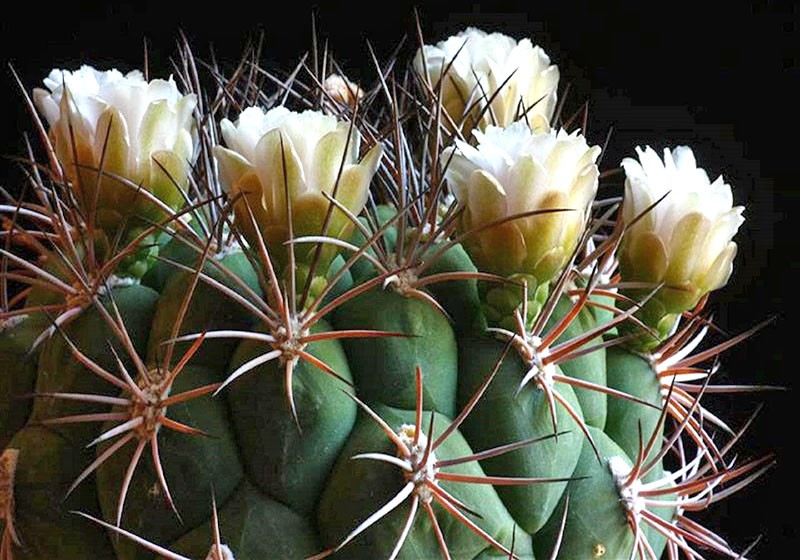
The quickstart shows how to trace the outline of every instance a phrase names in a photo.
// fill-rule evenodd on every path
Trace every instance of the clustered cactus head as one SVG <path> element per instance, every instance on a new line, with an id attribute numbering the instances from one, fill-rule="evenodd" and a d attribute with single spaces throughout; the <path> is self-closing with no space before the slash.
<path id="1" fill-rule="evenodd" d="M 50 128 L 40 139 L 53 169 L 46 176 L 30 151 L 32 197 L 0 204 L 7 241 L 0 257 L 0 560 L 92 559 L 262 560 L 266 558 L 629 559 L 744 557 L 744 553 L 696 520 L 693 515 L 746 486 L 772 467 L 773 456 L 739 459 L 739 441 L 747 426 L 733 425 L 714 411 L 714 395 L 774 387 L 717 384 L 720 355 L 761 327 L 709 345 L 708 294 L 728 282 L 743 210 L 722 178 L 711 183 L 687 146 L 665 150 L 663 161 L 648 147 L 622 162 L 625 180 L 623 201 L 599 201 L 601 148 L 556 113 L 558 69 L 533 41 L 468 29 L 435 45 L 420 45 L 405 68 L 395 57 L 381 67 L 375 86 L 348 81 L 328 52 L 281 80 L 250 51 L 231 73 L 213 61 L 200 64 L 182 42 L 178 81 L 193 90 L 181 95 L 173 78 L 147 80 L 137 71 L 54 71 L 33 97 Z M 253 75 L 279 85 L 279 95 L 266 95 Z"/>
<path id="2" fill-rule="evenodd" d="M 193 114 L 197 99 L 193 94 L 183 95 L 172 78 L 147 80 L 138 69 L 125 74 L 115 70 L 101 71 L 86 65 L 75 71 L 54 69 L 44 81 L 46 89 L 36 88 L 33 93 L 35 104 L 49 125 L 49 136 L 61 167 L 54 172 L 63 174 L 72 185 L 88 216 L 92 216 L 99 227 L 114 234 L 121 228 L 130 227 L 135 218 L 157 219 L 163 215 L 158 206 L 138 191 L 149 193 L 169 209 L 175 210 L 184 205 L 190 170 L 196 154 L 196 135 Z"/>

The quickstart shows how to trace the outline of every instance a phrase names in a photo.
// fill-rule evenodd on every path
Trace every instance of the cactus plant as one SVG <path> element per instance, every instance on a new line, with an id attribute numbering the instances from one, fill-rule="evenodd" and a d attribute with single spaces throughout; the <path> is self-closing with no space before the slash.
<path id="1" fill-rule="evenodd" d="M 260 66 L 258 50 L 249 51 L 233 71 L 196 60 L 186 39 L 179 42 L 175 79 L 155 80 L 85 67 L 75 73 L 54 71 L 29 100 L 40 135 L 38 148 L 29 148 L 29 197 L 3 202 L 8 243 L 2 248 L 0 319 L 0 511 L 2 560 L 58 558 L 486 558 L 645 559 L 744 555 L 692 517 L 761 476 L 774 462 L 772 456 L 731 460 L 744 429 L 712 413 L 713 394 L 772 388 L 717 384 L 718 356 L 760 328 L 710 344 L 703 341 L 713 327 L 709 292 L 725 284 L 731 271 L 741 213 L 725 180 L 710 181 L 687 146 L 625 160 L 624 200 L 598 200 L 600 146 L 592 146 L 557 95 L 558 70 L 538 46 L 472 28 L 435 46 L 420 45 L 405 71 L 397 60 L 375 63 L 380 78 L 371 88 L 320 69 L 336 67 L 326 51 L 284 81 Z M 266 95 L 253 71 L 278 84 L 278 95 Z"/>

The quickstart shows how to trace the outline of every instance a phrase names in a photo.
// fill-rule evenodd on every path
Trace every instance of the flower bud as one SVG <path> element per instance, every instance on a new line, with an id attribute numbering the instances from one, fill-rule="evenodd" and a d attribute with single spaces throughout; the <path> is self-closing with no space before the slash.
<path id="1" fill-rule="evenodd" d="M 540 286 L 555 278 L 567 263 L 583 231 L 590 207 L 597 190 L 599 173 L 596 163 L 600 150 L 599 146 L 590 147 L 584 137 L 576 132 L 570 134 L 562 130 L 536 134 L 520 121 L 505 128 L 489 126 L 485 132 L 473 131 L 478 143 L 476 147 L 458 140 L 455 146 L 445 150 L 443 161 L 449 163 L 446 172 L 448 184 L 462 208 L 460 231 L 466 232 L 513 215 L 539 210 L 558 209 L 562 210 L 514 219 L 467 236 L 463 243 L 479 270 L 508 277 L 514 274 L 532 275 Z"/>
<path id="2" fill-rule="evenodd" d="M 636 149 L 639 159 L 627 158 L 622 161 L 626 177 L 622 217 L 627 227 L 622 239 L 618 254 L 622 280 L 652 283 L 654 287 L 662 285 L 648 304 L 647 323 L 661 330 L 666 330 L 668 326 L 656 324 L 665 316 L 678 314 L 693 308 L 704 295 L 725 285 L 732 271 L 732 263 L 738 246 L 731 240 L 743 222 L 742 206 L 733 206 L 731 188 L 720 176 L 712 183 L 704 169 L 697 167 L 693 152 L 689 147 L 681 146 L 671 151 L 665 148 L 663 161 L 652 148 Z M 656 202 L 652 209 L 645 211 Z"/>
<path id="3" fill-rule="evenodd" d="M 244 110 L 235 124 L 226 119 L 221 122 L 222 133 L 227 147 L 216 146 L 215 154 L 220 166 L 220 178 L 223 187 L 235 202 L 234 209 L 237 221 L 251 244 L 261 235 L 279 263 L 285 266 L 290 219 L 294 236 L 320 235 L 331 203 L 322 194 L 329 194 L 354 214 L 360 213 L 367 200 L 369 185 L 377 169 L 382 152 L 381 144 L 375 144 L 359 162 L 360 135 L 350 124 L 316 111 L 293 112 L 283 107 L 278 107 L 265 112 L 255 106 Z M 334 209 L 326 234 L 331 237 L 346 238 L 354 225 L 340 209 Z M 310 262 L 312 250 L 298 246 L 296 250 L 298 262 Z M 330 261 L 336 253 L 330 246 L 326 246 L 324 258 Z M 287 194 L 291 208 L 291 216 L 287 211 Z M 250 219 L 250 211 L 256 222 Z"/>
<path id="4" fill-rule="evenodd" d="M 484 131 L 490 125 L 505 127 L 518 120 L 526 120 L 534 130 L 543 131 L 550 125 L 556 106 L 559 71 L 557 66 L 551 64 L 547 54 L 527 38 L 519 41 L 500 33 L 488 33 L 474 28 L 467 29 L 435 45 L 424 45 L 415 55 L 414 68 L 423 80 L 429 79 L 434 92 L 441 86 L 441 101 L 449 119 L 461 130 L 463 137 L 468 138 L 473 127 Z M 445 124 L 452 127 L 451 123 L 445 117 Z"/>
<path id="5" fill-rule="evenodd" d="M 44 81 L 47 90 L 38 88 L 33 91 L 34 102 L 48 123 L 51 141 L 66 178 L 73 186 L 85 210 L 93 211 L 96 224 L 102 229 L 114 231 L 133 216 L 155 219 L 164 217 L 138 193 L 136 188 L 122 184 L 115 176 L 119 176 L 149 192 L 174 210 L 182 206 L 190 168 L 194 158 L 196 140 L 192 115 L 197 100 L 193 94 L 182 95 L 173 79 L 146 81 L 138 70 L 123 74 L 117 70 L 100 71 L 85 65 L 75 72 L 54 69 Z M 98 179 L 98 170 L 104 171 Z"/>
<path id="6" fill-rule="evenodd" d="M 364 97 L 364 92 L 359 85 L 338 74 L 330 74 L 323 83 L 323 88 L 326 94 L 336 102 L 348 106 L 353 107 Z"/>

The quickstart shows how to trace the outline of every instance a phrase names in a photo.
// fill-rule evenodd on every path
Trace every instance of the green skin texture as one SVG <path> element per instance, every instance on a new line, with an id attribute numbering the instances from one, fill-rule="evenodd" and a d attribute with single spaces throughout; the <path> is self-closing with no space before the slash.
<path id="1" fill-rule="evenodd" d="M 589 428 L 600 453 L 600 461 L 587 439 L 584 443 L 580 457 L 574 472 L 575 480 L 571 481 L 555 512 L 547 524 L 534 538 L 534 549 L 539 554 L 554 547 L 560 526 L 567 497 L 569 495 L 569 506 L 559 558 L 579 560 L 596 560 L 592 550 L 598 544 L 605 546 L 606 552 L 603 558 L 614 559 L 630 559 L 634 538 L 627 524 L 624 507 L 619 501 L 619 493 L 607 464 L 608 457 L 621 456 L 630 467 L 631 462 L 622 449 L 600 430 Z"/>
<path id="2" fill-rule="evenodd" d="M 460 428 L 476 451 L 533 438 L 549 436 L 555 432 L 546 395 L 531 381 L 517 394 L 518 387 L 527 369 L 513 350 L 506 357 L 486 392 Z M 563 407 L 556 404 L 557 431 L 566 433 L 481 462 L 488 475 L 502 476 L 562 478 L 571 476 L 577 462 L 584 437 L 576 423 Z M 549 518 L 566 488 L 566 481 L 520 486 L 499 487 L 498 492 L 521 527 L 534 534 Z M 459 406 L 464 406 L 493 370 L 506 345 L 501 341 L 485 338 L 461 340 L 459 353 L 461 382 L 459 388 Z M 555 387 L 580 414 L 580 407 L 570 386 L 556 382 Z"/>
<path id="3" fill-rule="evenodd" d="M 624 506 L 619 502 L 619 493 L 608 468 L 607 461 L 610 457 L 617 456 L 622 457 L 630 467 L 632 462 L 622 449 L 604 432 L 590 426 L 590 431 L 600 454 L 600 460 L 586 439 L 575 473 L 576 480 L 571 481 L 556 511 L 547 524 L 534 538 L 534 548 L 537 554 L 554 546 L 560 527 L 567 495 L 569 499 L 569 505 L 559 557 L 580 560 L 597 560 L 592 552 L 595 545 L 599 543 L 605 546 L 606 552 L 603 558 L 616 559 L 630 558 L 635 536 L 626 521 Z M 667 540 L 662 535 L 641 521 L 640 528 L 658 558 L 663 551 Z M 675 509 L 651 506 L 647 509 L 667 521 L 671 521 Z M 651 473 L 659 479 L 664 473 L 659 466 Z M 666 496 L 667 501 L 674 496 Z"/>
<path id="4" fill-rule="evenodd" d="M 243 481 L 228 500 L 220 506 L 218 513 L 220 533 L 225 544 L 235 551 L 236 560 L 262 560 L 268 558 L 302 559 L 318 553 L 321 549 L 315 529 L 309 521 L 281 503 L 268 497 L 247 481 Z M 205 558 L 213 541 L 212 525 L 208 521 L 179 539 L 169 549 L 190 558 Z"/>
<path id="5" fill-rule="evenodd" d="M 361 284 L 366 281 L 377 276 L 377 272 L 371 263 L 365 259 L 360 259 L 353 264 L 350 270 L 352 274 L 353 281 L 357 284 Z M 385 232 L 381 241 L 376 242 L 389 251 L 393 251 L 397 241 L 397 232 L 394 227 L 390 227 Z M 393 218 L 396 214 L 393 208 L 385 205 L 378 205 L 376 209 L 377 211 L 378 227 L 383 225 Z M 367 239 L 358 228 L 355 228 L 348 242 L 357 247 L 361 247 L 366 243 Z M 364 217 L 360 217 L 359 220 L 367 229 L 371 231 L 370 221 Z M 376 256 L 375 250 L 371 247 L 366 251 L 369 255 Z"/>
<path id="6" fill-rule="evenodd" d="M 317 513 L 317 519 L 322 538 L 329 547 L 339 543 L 366 518 L 396 495 L 405 484 L 399 467 L 367 459 L 353 460 L 353 455 L 375 451 L 395 455 L 397 450 L 375 421 L 364 414 L 359 414 L 359 419 L 339 458 L 323 493 Z M 482 515 L 479 525 L 507 547 L 511 546 L 512 535 L 515 535 L 515 553 L 522 558 L 532 558 L 530 537 L 516 525 L 492 486 L 449 482 L 442 482 L 441 487 Z M 372 559 L 388 557 L 398 540 L 410 509 L 410 498 L 380 521 L 358 537 L 334 557 L 350 559 Z M 490 545 L 450 516 L 438 504 L 434 506 L 445 541 L 453 558 L 474 558 Z M 413 559 L 437 556 L 439 549 L 433 528 L 421 506 L 398 558 Z M 436 459 L 455 458 L 473 454 L 460 432 L 454 431 L 436 450 Z M 415 412 L 377 405 L 372 409 L 393 428 L 414 423 Z M 476 462 L 446 468 L 447 472 L 483 476 L 483 471 Z M 435 413 L 433 437 L 438 437 L 451 422 L 447 417 Z M 423 425 L 429 426 L 431 412 L 424 412 Z"/>
<path id="7" fill-rule="evenodd" d="M 94 482 L 94 477 L 90 477 L 64 500 L 67 489 L 92 458 L 92 452 L 84 449 L 84 445 L 73 442 L 56 432 L 44 427 L 29 426 L 17 432 L 7 448 L 20 450 L 14 483 L 15 513 L 15 527 L 23 546 L 14 550 L 15 560 L 50 560 L 54 558 L 112 560 L 116 559 L 110 540 L 102 528 L 70 512 L 76 510 L 97 516 L 99 510 Z"/>
<path id="8" fill-rule="evenodd" d="M 426 285 L 424 290 L 433 295 L 437 301 L 446 311 L 456 333 L 460 334 L 483 332 L 487 326 L 481 308 L 476 279 L 463 280 L 438 282 Z M 428 258 L 433 256 L 441 247 L 440 242 L 431 246 L 421 258 L 430 265 L 423 272 L 422 277 L 449 272 L 477 272 L 477 268 L 472 262 L 461 244 L 457 244 L 438 256 L 431 263 Z M 373 265 L 365 259 L 359 259 L 351 268 L 352 277 L 357 285 L 377 276 L 377 272 Z M 390 227 L 383 235 L 379 243 L 391 254 L 396 250 L 398 233 L 396 227 Z M 376 208 L 380 226 L 391 220 L 395 215 L 395 210 L 382 204 Z M 349 241 L 356 246 L 363 246 L 367 239 L 356 228 Z M 417 232 L 409 230 L 406 235 L 406 249 L 410 247 Z M 363 216 L 360 220 L 368 229 L 370 224 Z M 374 248 L 367 251 L 371 256 L 376 256 Z M 419 248 L 425 242 L 420 240 Z"/>
<path id="9" fill-rule="evenodd" d="M 615 300 L 612 296 L 598 295 L 592 295 L 589 300 L 596 302 L 598 305 L 592 307 L 591 311 L 598 325 L 606 324 L 612 321 L 615 315 L 613 311 L 609 308 L 615 308 Z M 604 338 L 612 338 L 618 335 L 618 328 L 615 326 L 604 333 Z M 600 304 L 607 308 L 599 307 Z"/>
<path id="10" fill-rule="evenodd" d="M 352 274 L 350 270 L 347 270 L 326 296 L 323 300 L 322 305 L 325 305 L 331 302 L 332 300 L 341 295 L 354 286 Z M 328 272 L 328 278 L 332 279 L 335 274 L 347 263 L 342 255 L 338 255 L 333 259 Z"/>
<path id="11" fill-rule="evenodd" d="M 241 305 L 226 297 L 216 288 L 198 278 L 194 294 L 177 335 L 196 334 L 217 329 L 249 329 L 253 322 L 251 316 Z M 188 291 L 194 283 L 193 273 L 180 269 L 166 281 L 154 318 L 148 348 L 148 359 L 154 363 L 160 363 L 159 357 L 164 355 L 164 342 L 173 338 L 173 330 Z M 221 381 L 229 360 L 238 342 L 235 338 L 206 340 L 189 363 L 196 363 L 220 373 Z M 240 278 L 260 296 L 261 292 L 255 272 L 243 252 L 228 254 L 220 260 L 220 264 Z M 241 294 L 244 290 L 229 279 L 215 266 L 206 263 L 204 273 Z M 191 346 L 193 341 L 175 343 L 172 364 L 176 363 Z"/>
<path id="12" fill-rule="evenodd" d="M 439 434 L 491 372 L 505 344 L 481 334 L 485 326 L 475 280 L 461 280 L 425 287 L 448 312 L 449 319 L 428 304 L 378 287 L 350 301 L 313 330 L 369 329 L 404 332 L 408 337 L 349 339 L 311 343 L 306 349 L 353 383 L 352 387 L 299 360 L 292 383 L 300 424 L 299 431 L 289 412 L 282 369 L 277 360 L 246 373 L 215 396 L 211 394 L 168 408 L 168 417 L 211 433 L 211 439 L 160 429 L 160 452 L 168 484 L 183 519 L 182 525 L 158 492 L 149 447 L 144 451 L 127 496 L 122 527 L 189 557 L 205 558 L 211 544 L 211 495 L 219 506 L 222 541 L 232 547 L 237 559 L 304 558 L 336 545 L 362 521 L 396 494 L 404 482 L 396 466 L 350 458 L 359 452 L 397 453 L 382 431 L 343 391 L 357 394 L 394 427 L 414 421 L 415 391 L 414 370 L 419 365 L 424 377 L 424 432 L 435 409 L 434 434 Z M 557 404 L 558 430 L 569 432 L 495 458 L 445 469 L 477 475 L 559 477 L 593 476 L 591 483 L 579 480 L 514 487 L 453 483 L 441 484 L 483 517 L 471 518 L 522 558 L 550 558 L 566 492 L 571 496 L 567 535 L 559 558 L 585 558 L 585 547 L 601 535 L 612 559 L 625 552 L 632 541 L 606 467 L 601 468 L 575 421 Z M 77 535 L 92 546 L 54 553 L 48 538 L 30 558 L 95 558 L 150 559 L 153 554 L 123 538 L 113 539 L 88 521 L 54 508 L 46 526 L 29 489 L 45 480 L 49 504 L 56 502 L 82 469 L 115 439 L 87 452 L 81 448 L 104 427 L 95 423 L 48 428 L 46 436 L 24 435 L 45 429 L 28 426 L 14 437 L 23 449 L 44 438 L 59 440 L 38 454 L 56 453 L 55 459 L 25 460 L 16 484 L 34 482 L 18 491 L 18 526 L 34 534 Z M 514 396 L 526 369 L 512 349 L 485 395 L 461 427 L 436 452 L 438 458 L 458 457 L 504 444 L 554 433 L 548 402 L 533 382 Z M 160 278 L 146 277 L 144 281 L 161 287 L 160 294 L 144 286 L 114 289 L 114 296 L 138 350 L 151 365 L 159 362 L 191 281 L 191 273 L 166 265 Z M 602 452 L 634 456 L 639 434 L 628 428 L 640 421 L 647 435 L 659 412 L 638 404 L 557 383 L 556 388 L 587 422 Z M 610 386 L 657 403 L 660 396 L 652 378 L 631 376 L 647 363 L 631 354 L 611 349 L 562 364 L 562 373 Z M 237 366 L 265 352 L 265 344 L 234 339 L 207 340 L 176 380 L 172 394 L 225 379 Z M 114 524 L 121 483 L 136 442 L 130 442 L 77 488 L 62 508 L 79 509 Z M 119 393 L 75 361 L 64 342 L 55 337 L 43 345 L 35 390 Z M 179 335 L 218 329 L 258 329 L 248 311 L 200 281 Z M 408 504 L 401 506 L 332 558 L 383 558 L 392 551 L 406 519 Z M 107 347 L 108 330 L 95 310 L 89 310 L 66 329 L 84 352 L 112 372 L 117 368 Z M 436 511 L 453 558 L 475 559 L 506 558 L 436 505 Z M 400 558 L 439 557 L 438 545 L 424 511 L 420 510 Z M 40 419 L 106 409 L 38 398 L 33 415 Z M 458 245 L 446 253 L 424 273 L 476 270 Z M 221 261 L 261 296 L 256 273 L 241 253 L 226 256 Z M 581 313 L 564 338 L 572 337 L 595 326 L 590 313 Z M 376 273 L 364 260 L 360 276 L 351 271 L 357 285 Z M 664 540 L 645 527 L 648 539 L 658 551 L 663 550 Z M 175 260 L 194 263 L 197 252 L 176 252 Z M 208 263 L 206 273 L 240 291 Z M 177 343 L 172 364 L 181 357 L 192 342 Z M 556 318 L 566 312 L 565 301 L 556 308 Z M 660 478 L 663 473 L 659 465 L 649 477 Z M 386 236 L 393 246 L 397 234 L 390 230 Z M 334 294 L 350 281 L 347 274 Z M 658 508 L 667 520 L 672 511 Z M 343 260 L 337 256 L 331 273 Z"/>
<path id="13" fill-rule="evenodd" d="M 659 382 L 654 371 L 648 361 L 637 355 L 620 348 L 612 348 L 607 351 L 608 379 L 608 386 L 627 393 L 660 407 L 663 401 Z M 636 457 L 639 450 L 639 439 L 638 430 L 631 430 L 631 426 L 641 426 L 644 444 L 657 428 L 661 412 L 659 408 L 652 408 L 610 397 L 608 404 L 608 420 L 605 431 L 626 453 L 630 457 Z M 649 542 L 656 553 L 660 554 L 666 544 L 666 539 L 662 534 L 647 526 L 645 530 Z M 643 478 L 644 483 L 662 478 L 664 474 L 663 466 L 659 465 Z M 663 508 L 654 508 L 653 512 L 666 520 L 671 520 L 674 510 Z M 659 452 L 657 444 L 646 459 L 647 463 Z"/>
<path id="14" fill-rule="evenodd" d="M 163 493 L 154 489 L 159 488 L 148 444 L 136 470 L 127 496 L 121 525 L 130 531 L 156 542 L 170 542 L 211 517 L 211 491 L 221 502 L 228 498 L 242 479 L 242 469 L 225 400 L 206 396 L 168 407 L 166 415 L 170 418 L 203 431 L 212 436 L 207 438 L 187 435 L 162 427 L 158 436 L 159 451 L 168 485 L 183 522 L 179 521 L 166 503 Z M 117 506 L 121 484 L 138 440 L 133 439 L 97 469 L 97 490 L 104 519 L 112 525 L 116 522 Z M 189 366 L 175 378 L 172 394 L 176 394 L 214 382 L 217 373 L 197 366 Z M 115 539 L 115 546 L 119 558 L 127 560 L 149 558 L 150 554 L 127 539 Z M 97 454 L 102 453 L 116 438 L 98 445 Z M 119 422 L 114 422 L 103 427 L 109 429 Z"/>
<path id="15" fill-rule="evenodd" d="M 429 284 L 425 288 L 447 312 L 453 324 L 453 328 L 457 335 L 464 335 L 472 333 L 483 333 L 487 327 L 486 320 L 482 312 L 477 280 L 473 279 L 455 281 L 451 280 Z M 440 255 L 423 273 L 423 277 L 441 273 L 454 272 L 478 272 L 461 245 L 457 244 Z M 440 245 L 434 245 L 427 253 L 432 255 L 439 249 Z"/>
<path id="16" fill-rule="evenodd" d="M 159 249 L 158 253 L 159 259 L 142 278 L 142 283 L 161 293 L 168 280 L 179 270 L 168 260 L 189 266 L 196 266 L 204 247 L 198 247 L 193 240 L 182 234 L 163 234 L 159 239 L 163 244 Z"/>
<path id="17" fill-rule="evenodd" d="M 642 438 L 645 444 L 658 426 L 663 400 L 659 382 L 651 366 L 644 358 L 620 348 L 609 348 L 607 353 L 608 373 L 608 386 L 639 398 L 655 406 L 651 407 L 610 396 L 608 404 L 608 418 L 605 431 L 626 453 L 630 457 L 636 457 L 639 451 L 639 426 L 641 426 Z M 657 445 L 648 458 L 649 460 L 659 450 Z"/>
<path id="18" fill-rule="evenodd" d="M 39 348 L 32 351 L 32 345 L 40 333 L 46 328 L 49 321 L 43 315 L 25 317 L 13 327 L 0 328 L 0 449 L 5 447 L 16 432 L 24 426 L 30 414 L 32 403 L 31 394 L 35 386 L 38 364 Z"/>
<path id="19" fill-rule="evenodd" d="M 284 367 L 274 360 L 246 373 L 232 382 L 226 394 L 248 474 L 256 486 L 303 514 L 309 514 L 315 505 L 329 472 L 352 428 L 356 415 L 356 403 L 344 393 L 351 388 L 346 384 L 304 360 L 299 360 L 295 366 L 292 382 L 293 394 L 300 427 L 295 423 L 291 415 L 285 387 Z M 339 340 L 324 340 L 309 344 L 305 350 L 332 368 L 344 379 L 352 384 L 352 377 Z M 266 344 L 245 339 L 232 358 L 230 370 L 271 350 Z M 325 332 L 331 329 L 323 322 L 319 322 L 311 332 Z"/>
<path id="20" fill-rule="evenodd" d="M 563 373 L 571 377 L 600 385 L 606 385 L 606 352 L 604 347 L 570 360 L 559 364 Z M 604 393 L 591 389 L 576 387 L 575 392 L 588 425 L 603 429 L 606 423 L 607 405 L 607 398 Z M 589 309 L 585 308 L 578 313 L 577 318 L 570 323 L 562 335 L 555 341 L 554 345 L 564 341 L 571 340 L 596 327 L 597 322 Z M 559 300 L 549 321 L 544 330 L 546 334 L 570 311 L 572 303 L 567 296 L 563 296 Z M 597 337 L 584 344 L 579 350 L 602 342 L 602 337 Z"/>
<path id="21" fill-rule="evenodd" d="M 415 368 L 420 367 L 426 378 L 423 406 L 450 416 L 454 415 L 458 372 L 456 339 L 449 321 L 428 303 L 377 288 L 369 291 L 339 308 L 333 320 L 337 330 L 364 329 L 404 333 L 409 336 L 401 337 L 344 339 L 343 344 L 360 397 L 368 401 L 377 401 L 400 408 L 413 409 L 416 401 L 414 381 Z"/>
<path id="22" fill-rule="evenodd" d="M 58 332 L 42 343 L 35 389 L 36 393 L 64 392 L 98 394 L 114 396 L 119 392 L 118 388 L 90 371 L 75 358 L 69 346 Z M 121 344 L 110 334 L 107 324 L 98 310 L 90 307 L 63 330 L 70 340 L 85 355 L 107 371 L 114 373 L 118 371 L 116 360 L 109 348 L 110 341 L 129 372 L 136 371 Z M 140 285 L 112 288 L 110 295 L 124 320 L 130 339 L 138 352 L 143 353 L 153 319 L 158 294 L 151 289 Z M 51 398 L 36 398 L 31 413 L 31 421 L 39 421 L 71 415 L 106 412 L 109 406 Z M 87 444 L 99 434 L 100 425 L 96 421 L 57 427 L 62 431 L 68 431 L 72 439 Z M 103 296 L 104 305 L 110 310 L 109 296 Z"/>

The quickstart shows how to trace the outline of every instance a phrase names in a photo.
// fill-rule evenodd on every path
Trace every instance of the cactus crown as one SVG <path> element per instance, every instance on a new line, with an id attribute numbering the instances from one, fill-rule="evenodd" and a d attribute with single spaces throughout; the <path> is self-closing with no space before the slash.
<path id="1" fill-rule="evenodd" d="M 128 76 L 150 99 L 141 115 L 124 104 L 125 77 L 85 67 L 74 75 L 99 79 L 97 92 L 71 74 L 45 80 L 49 91 L 35 94 L 43 116 L 39 149 L 29 148 L 31 197 L 0 205 L 9 242 L 0 251 L 0 383 L 9 388 L 0 398 L 0 521 L 3 525 L 0 559 L 65 557 L 206 559 L 319 558 L 668 558 L 744 555 L 692 516 L 746 486 L 773 466 L 774 457 L 730 458 L 748 424 L 735 427 L 715 412 L 714 394 L 776 389 L 766 384 L 743 387 L 716 383 L 721 355 L 765 325 L 729 338 L 718 335 L 710 316 L 709 291 L 724 285 L 731 271 L 741 211 L 682 146 L 663 163 L 650 151 L 639 150 L 641 164 L 626 159 L 625 198 L 595 200 L 609 174 L 600 171 L 602 149 L 583 137 L 589 116 L 582 108 L 568 115 L 558 93 L 558 67 L 532 42 L 470 29 L 435 46 L 421 44 L 404 71 L 399 58 L 374 62 L 378 77 L 373 85 L 351 82 L 329 53 L 316 51 L 285 79 L 263 67 L 258 49 L 249 50 L 235 69 L 196 60 L 185 38 L 179 44 L 175 79 L 146 81 L 138 73 Z M 666 171 L 685 174 L 727 204 L 717 217 L 661 193 Z M 272 95 L 255 74 L 278 86 Z M 68 537 L 75 551 L 55 550 Z"/>

